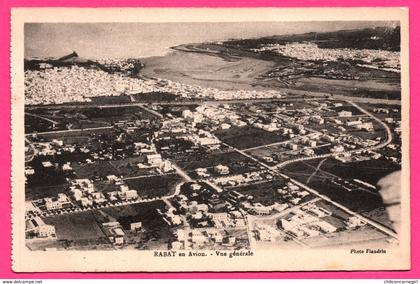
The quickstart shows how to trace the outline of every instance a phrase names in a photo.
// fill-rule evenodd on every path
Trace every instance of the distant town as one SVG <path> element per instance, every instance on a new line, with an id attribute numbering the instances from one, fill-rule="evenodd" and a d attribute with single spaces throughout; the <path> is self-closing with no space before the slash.
<path id="1" fill-rule="evenodd" d="M 231 64 L 240 55 L 263 62 L 272 56 L 288 57 L 286 65 L 271 66 L 253 78 L 263 84 L 283 84 L 281 88 L 256 87 L 252 89 L 219 88 L 179 81 L 174 77 L 153 77 L 142 73 L 147 66 L 139 60 L 102 59 L 96 62 L 83 59 L 76 52 L 58 59 L 32 60 L 25 61 L 25 154 L 26 246 L 32 250 L 111 250 L 115 249 L 228 250 L 247 249 L 352 247 L 355 243 L 394 245 L 399 241 L 382 203 L 377 184 L 382 177 L 401 169 L 401 113 L 400 98 L 368 95 L 342 93 L 301 87 L 299 72 L 349 88 L 347 83 L 367 85 L 365 75 L 373 71 L 382 81 L 399 75 L 399 52 L 392 50 L 341 48 L 320 48 L 314 42 L 266 43 L 244 47 L 228 41 L 179 47 L 174 56 L 186 56 L 195 52 L 209 57 L 234 56 L 222 64 Z M 341 67 L 353 68 L 351 75 Z"/>

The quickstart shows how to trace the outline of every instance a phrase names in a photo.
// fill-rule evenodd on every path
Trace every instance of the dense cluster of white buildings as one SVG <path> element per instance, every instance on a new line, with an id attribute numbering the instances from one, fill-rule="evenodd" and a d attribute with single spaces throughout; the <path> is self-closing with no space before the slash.
<path id="1" fill-rule="evenodd" d="M 302 43 L 292 42 L 294 43 L 288 43 L 284 45 L 278 44 L 271 44 L 263 45 L 257 49 L 253 49 L 254 52 L 268 51 L 272 51 L 288 57 L 296 58 L 300 60 L 327 61 L 337 61 L 338 59 L 351 60 L 361 60 L 366 62 L 367 67 L 371 67 L 395 72 L 399 72 L 400 66 L 400 52 L 382 50 L 364 49 L 338 48 L 319 48 L 317 44 L 308 42 Z"/>
<path id="2" fill-rule="evenodd" d="M 106 197 L 102 192 L 96 190 L 92 181 L 88 179 L 78 179 L 72 180 L 72 184 L 69 188 L 73 199 L 83 208 L 90 207 L 94 205 L 99 205 L 97 206 L 106 205 L 109 201 L 113 202 L 122 200 L 123 201 L 138 200 L 138 194 L 136 190 L 129 189 L 129 187 L 122 182 L 121 179 L 113 175 L 106 177 L 110 183 L 114 183 L 119 187 L 118 190 L 108 192 Z"/>
<path id="3" fill-rule="evenodd" d="M 115 246 L 120 246 L 124 244 L 125 240 L 125 233 L 122 228 L 121 224 L 118 222 L 108 222 L 106 223 L 102 223 L 101 225 L 103 230 L 111 243 Z"/>
<path id="4" fill-rule="evenodd" d="M 70 202 L 70 201 L 66 194 L 62 193 L 59 193 L 57 197 L 52 197 L 44 198 L 45 206 L 46 210 L 51 211 L 49 210 L 54 210 L 61 209 L 65 206 L 71 203 Z"/>
<path id="5" fill-rule="evenodd" d="M 224 176 L 217 177 L 210 179 L 210 181 L 219 186 L 226 187 L 231 187 L 248 184 L 254 183 L 262 181 L 268 181 L 273 179 L 273 176 L 265 171 L 256 171 L 252 172 L 249 172 L 241 174 L 239 174 Z M 229 173 L 228 170 L 227 173 Z M 224 174 L 226 173 L 221 173 Z"/>
<path id="6" fill-rule="evenodd" d="M 25 71 L 25 96 L 26 104 L 32 105 L 39 104 L 58 104 L 70 102 L 90 102 L 92 97 L 105 96 L 118 96 L 123 93 L 146 93 L 148 92 L 161 91 L 154 80 L 143 80 L 128 77 L 121 74 L 110 74 L 102 70 L 88 69 L 81 67 L 73 66 L 70 68 L 59 68 L 57 67 L 40 71 Z"/>
<path id="7" fill-rule="evenodd" d="M 337 227 L 326 221 L 319 218 L 331 215 L 331 212 L 317 206 L 311 205 L 312 206 L 303 207 L 300 209 L 294 210 L 291 217 L 280 219 L 281 228 L 291 235 L 297 238 L 313 237 L 321 234 L 325 234 L 332 233 L 337 231 Z"/>
<path id="8" fill-rule="evenodd" d="M 102 58 L 97 60 L 98 63 L 108 68 L 117 70 L 121 72 L 129 72 L 135 69 L 135 65 L 138 64 L 136 63 L 141 64 L 139 60 L 135 59 L 126 59 L 106 58 Z"/>
<path id="9" fill-rule="evenodd" d="M 237 90 L 233 91 L 189 85 L 162 79 L 133 78 L 120 73 L 111 74 L 101 70 L 72 66 L 71 68 L 63 67 L 59 67 L 47 68 L 43 70 L 29 70 L 25 71 L 25 102 L 27 105 L 50 104 L 59 104 L 73 102 L 90 102 L 92 97 L 107 96 L 118 96 L 124 94 L 128 95 L 132 94 L 160 92 L 171 93 L 182 97 L 191 98 L 208 98 L 217 100 L 230 99 L 276 98 L 281 98 L 284 94 L 278 91 L 263 91 Z"/>
<path id="10" fill-rule="evenodd" d="M 185 250 L 198 248 L 202 248 L 208 246 L 220 245 L 229 246 L 234 246 L 236 242 L 236 237 L 225 237 L 225 234 L 221 231 L 215 228 L 195 229 L 187 228 L 189 229 L 178 229 L 176 233 L 177 240 L 171 243 L 172 249 L 177 250 Z"/>

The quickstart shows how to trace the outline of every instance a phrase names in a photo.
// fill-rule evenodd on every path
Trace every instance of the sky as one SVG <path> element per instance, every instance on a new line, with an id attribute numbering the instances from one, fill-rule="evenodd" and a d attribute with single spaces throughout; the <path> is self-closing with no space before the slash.
<path id="1" fill-rule="evenodd" d="M 382 26 L 394 26 L 396 22 L 377 22 L 342 21 L 338 22 L 266 22 L 214 23 L 79 23 L 25 23 L 25 58 L 31 58 L 60 57 L 75 51 L 82 57 L 91 59 L 100 58 L 135 58 L 164 55 L 172 47 L 180 44 L 243 38 L 259 37 L 272 35 L 295 34 L 310 32 L 321 32 Z"/>

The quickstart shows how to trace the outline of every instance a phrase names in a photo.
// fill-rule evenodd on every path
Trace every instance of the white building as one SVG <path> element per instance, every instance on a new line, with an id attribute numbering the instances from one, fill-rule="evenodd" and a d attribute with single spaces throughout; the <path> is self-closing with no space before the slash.
<path id="1" fill-rule="evenodd" d="M 38 216 L 28 221 L 30 222 L 27 223 L 27 227 L 26 231 L 30 231 L 34 232 L 37 236 L 37 237 L 42 238 L 55 237 L 56 235 L 55 228 L 53 225 L 49 225 L 45 224 L 43 220 L 39 217 Z"/>
<path id="2" fill-rule="evenodd" d="M 349 228 L 353 228 L 360 227 L 366 225 L 366 223 L 358 217 L 356 216 L 352 216 L 350 217 L 349 217 L 346 223 L 347 227 Z"/>
<path id="3" fill-rule="evenodd" d="M 62 204 L 59 200 L 51 198 L 45 198 L 44 201 L 45 201 L 45 205 L 47 210 L 53 210 L 60 209 L 62 208 Z"/>
<path id="4" fill-rule="evenodd" d="M 218 173 L 222 175 L 225 175 L 229 174 L 229 167 L 227 166 L 222 165 L 218 165 L 214 167 L 214 170 Z"/>
<path id="5" fill-rule="evenodd" d="M 169 172 L 173 170 L 172 164 L 168 161 L 166 160 L 160 164 L 160 170 L 164 173 L 165 173 Z"/>
<path id="6" fill-rule="evenodd" d="M 80 200 L 81 206 L 84 207 L 92 206 L 93 204 L 93 200 L 86 197 L 82 197 Z"/>
<path id="7" fill-rule="evenodd" d="M 350 117 L 352 116 L 352 112 L 351 111 L 347 111 L 343 110 L 339 112 L 338 111 L 338 116 L 341 117 Z"/>
<path id="8" fill-rule="evenodd" d="M 160 166 L 162 162 L 162 158 L 160 154 L 149 154 L 151 155 L 147 155 L 146 157 L 148 164 L 154 167 L 158 167 Z"/>
<path id="9" fill-rule="evenodd" d="M 136 199 L 138 198 L 138 194 L 136 190 L 129 190 L 125 192 L 125 197 L 127 200 L 131 200 Z"/>
<path id="10" fill-rule="evenodd" d="M 134 222 L 136 223 L 131 223 L 130 226 L 131 231 L 136 231 L 141 229 L 142 227 L 142 222 Z"/>

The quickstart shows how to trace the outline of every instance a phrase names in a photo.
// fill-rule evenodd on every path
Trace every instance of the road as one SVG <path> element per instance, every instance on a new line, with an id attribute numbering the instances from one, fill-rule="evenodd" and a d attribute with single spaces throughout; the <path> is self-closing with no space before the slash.
<path id="1" fill-rule="evenodd" d="M 339 100 L 343 101 L 350 100 L 354 102 L 373 104 L 401 105 L 401 100 L 393 100 L 381 99 L 358 97 L 354 97 L 342 95 L 334 95 L 327 93 L 312 92 L 289 89 L 283 89 L 279 90 L 284 92 L 289 94 L 301 96 L 298 98 L 294 97 L 274 98 L 237 99 L 215 100 L 189 101 L 173 101 L 169 102 L 167 101 L 148 103 L 135 102 L 116 104 L 113 105 L 109 104 L 95 104 L 93 103 L 77 104 L 36 105 L 26 105 L 25 108 L 27 110 L 43 108 L 53 109 L 72 108 L 88 108 L 97 107 L 104 108 L 121 107 L 136 106 L 159 105 L 198 105 L 202 104 L 209 105 L 230 104 L 237 103 L 257 103 L 281 101 L 289 101 L 318 100 L 329 96 L 331 100 Z M 305 95 L 305 98 L 301 97 Z"/>
<path id="2" fill-rule="evenodd" d="M 141 104 L 137 105 L 137 106 L 145 111 L 150 113 L 151 114 L 160 118 L 163 118 L 163 115 L 149 108 L 148 108 Z"/>
<path id="3" fill-rule="evenodd" d="M 108 204 L 95 208 L 84 208 L 76 207 L 68 212 L 66 211 L 61 211 L 60 213 L 56 212 L 56 214 L 52 213 L 47 214 L 43 215 L 44 217 L 75 213 L 106 208 L 123 206 L 133 204 L 146 203 L 159 200 L 165 202 L 165 204 L 168 204 L 168 200 L 180 194 L 181 187 L 184 182 L 181 182 L 176 185 L 175 190 L 172 194 L 159 197 L 152 198 L 146 199 L 139 198 L 135 200 L 129 201 L 120 202 L 116 204 Z M 171 162 L 173 167 L 179 176 L 180 175 L 184 180 L 184 181 L 189 182 L 195 181 L 183 170 L 173 162 Z M 128 180 L 137 178 L 139 177 L 129 177 L 122 180 Z M 155 175 L 148 175 L 151 176 L 157 176 Z M 142 177 L 148 177 L 146 176 L 139 176 Z"/>
<path id="4" fill-rule="evenodd" d="M 173 166 L 173 167 L 177 173 L 179 175 L 187 182 L 198 182 L 197 180 L 193 179 L 189 176 L 187 172 L 180 168 L 177 164 L 172 161 L 171 162 Z M 208 180 L 204 181 L 204 182 L 214 189 L 219 192 L 221 192 L 224 190 Z"/>
<path id="5" fill-rule="evenodd" d="M 394 237 L 392 238 L 399 239 L 396 233 L 388 228 L 353 211 L 346 207 L 332 200 L 328 197 L 319 193 L 317 191 L 302 183 L 280 172 L 279 168 L 271 167 L 238 149 L 228 144 L 222 143 L 226 146 L 247 157 L 253 160 L 271 172 L 291 181 L 297 185 L 318 197 L 342 210 L 351 215 L 360 218 L 361 220 L 377 229 L 389 236 Z"/>
<path id="6" fill-rule="evenodd" d="M 325 196 L 319 193 L 315 190 L 292 178 L 284 174 L 279 171 L 280 167 L 276 166 L 275 167 L 271 167 L 263 163 L 249 155 L 240 150 L 225 143 L 223 143 L 226 147 L 232 148 L 239 153 L 249 158 L 250 158 L 271 171 L 274 171 L 278 174 L 284 178 L 289 180 L 315 195 L 341 209 L 350 215 L 355 216 L 359 218 L 368 224 L 372 226 L 386 234 L 398 240 L 398 237 L 396 233 L 388 228 L 372 220 L 368 219 L 361 215 L 336 202 Z M 387 135 L 387 139 L 383 142 L 379 144 L 372 147 L 366 148 L 366 150 L 374 150 L 382 148 L 391 143 L 392 139 L 392 133 L 389 127 L 383 122 L 353 102 L 349 102 L 349 103 L 382 125 L 386 131 Z M 352 153 L 364 149 L 356 149 L 358 150 L 349 151 L 346 153 Z M 321 155 L 316 158 L 321 158 L 326 155 Z"/>
<path id="7" fill-rule="evenodd" d="M 49 122 L 53 124 L 57 124 L 60 122 L 55 121 L 45 117 L 34 114 L 29 113 L 25 112 L 25 116 L 26 115 L 38 118 Z"/>
<path id="8" fill-rule="evenodd" d="M 188 182 L 192 182 L 193 180 L 188 174 L 188 173 L 181 169 L 177 164 L 172 161 L 171 162 L 173 168 L 174 168 L 178 175 L 180 175 L 184 180 Z"/>
<path id="9" fill-rule="evenodd" d="M 148 105 L 152 105 L 154 104 L 136 103 L 126 103 L 128 104 L 106 105 L 93 105 L 94 106 L 104 108 L 111 108 L 129 106 L 138 106 L 144 110 L 160 118 L 163 118 L 163 115 L 147 107 Z M 114 126 L 102 126 L 104 127 L 99 127 L 80 129 L 76 129 L 62 130 L 52 131 L 33 133 L 25 134 L 28 136 L 35 134 L 41 135 L 44 134 L 55 134 L 72 132 L 83 131 L 92 131 L 106 129 L 110 129 Z M 255 102 L 266 102 L 281 101 L 286 99 L 256 99 L 252 100 L 232 100 L 210 101 L 205 101 L 201 103 L 208 104 L 216 104 L 231 103 L 248 102 L 246 103 Z M 382 125 L 383 125 L 387 132 L 389 142 L 385 146 L 392 141 L 392 134 L 388 126 L 383 122 L 353 102 L 351 101 L 347 101 L 366 115 L 367 115 Z M 271 146 L 279 145 L 286 142 L 277 142 L 266 145 L 257 146 L 243 150 L 248 151 Z M 306 158 L 306 160 L 333 156 L 335 154 L 325 154 L 327 155 Z M 283 162 L 288 164 L 279 163 L 276 167 L 282 167 L 295 161 L 291 160 L 290 161 Z M 92 105 L 79 105 L 77 106 L 64 106 L 70 108 L 75 107 L 77 108 L 82 107 L 92 107 Z M 169 102 L 165 104 L 172 104 L 177 105 L 184 104 L 180 102 L 172 103 Z M 277 115 L 283 119 L 289 119 L 289 117 L 282 115 Z M 319 131 L 307 128 L 306 129 L 315 133 L 318 133 Z M 55 105 L 50 107 L 62 108 L 63 106 Z M 191 103 L 186 102 L 186 104 L 197 104 L 197 102 Z M 162 103 L 154 103 L 158 105 Z M 47 119 L 48 120 L 55 123 L 54 121 Z M 372 149 L 376 149 L 374 146 Z M 47 118 L 39 117 L 45 119 Z"/>
<path id="10" fill-rule="evenodd" d="M 185 183 L 181 182 L 176 185 L 174 193 L 170 194 L 172 195 L 167 195 L 160 198 L 160 200 L 166 201 L 165 202 L 174 197 L 180 194 L 181 186 Z"/>
<path id="11" fill-rule="evenodd" d="M 337 207 L 349 214 L 357 217 L 366 223 L 372 226 L 386 234 L 396 239 L 398 239 L 398 237 L 396 233 L 388 228 L 380 224 L 361 215 L 336 202 L 332 200 L 328 197 L 319 193 L 315 190 L 300 182 L 294 179 L 289 177 L 285 174 L 279 173 L 283 178 L 289 179 L 294 183 L 303 188 L 309 192 L 317 196 L 331 204 L 332 204 Z"/>
<path id="12" fill-rule="evenodd" d="M 356 216 L 360 219 L 391 237 L 397 239 L 398 237 L 395 232 L 380 224 L 372 220 L 368 219 L 357 213 L 323 195 L 317 192 L 317 191 L 298 181 L 293 179 L 278 170 L 282 167 L 278 165 L 271 167 L 266 164 L 247 154 L 242 150 L 240 150 L 226 143 L 222 143 L 222 144 L 248 158 L 259 164 L 271 172 L 291 181 L 309 192 L 353 216 Z M 392 140 L 392 135 L 391 131 L 387 125 L 379 119 L 374 116 L 353 102 L 349 102 L 349 103 L 379 123 L 385 128 L 387 135 L 387 139 L 383 142 L 372 147 L 366 148 L 372 150 L 378 149 L 387 146 Z M 135 201 L 127 202 L 123 202 L 117 205 L 118 206 L 136 203 L 148 202 L 161 199 L 168 199 L 179 194 L 180 183 L 173 194 L 161 198 L 145 199 L 139 199 Z M 80 129 L 46 132 L 49 133 L 57 133 L 77 131 L 90 131 L 100 129 L 109 129 L 114 127 L 108 125 L 107 127 L 87 128 L 82 130 Z M 187 181 L 194 181 L 187 173 L 174 163 L 172 163 L 176 172 Z M 305 160 L 331 156 L 332 154 L 327 154 L 299 160 Z M 146 108 L 144 109 L 155 115 L 161 115 Z M 349 151 L 345 153 L 352 153 L 364 149 L 358 149 L 356 150 Z M 90 209 L 82 209 L 83 212 Z M 108 205 L 112 207 L 116 205 Z M 289 163 L 295 161 L 288 161 Z M 81 211 L 79 208 L 77 211 Z M 250 236 L 252 240 L 252 235 L 250 235 Z"/>
<path id="13" fill-rule="evenodd" d="M 312 178 L 312 177 L 316 175 L 316 174 L 320 169 L 322 165 L 327 159 L 323 159 L 325 160 L 321 160 L 318 164 L 316 168 L 313 173 L 309 176 L 306 182 L 306 184 L 308 184 Z"/>
<path id="14" fill-rule="evenodd" d="M 115 127 L 111 126 L 104 126 L 102 127 L 87 128 L 81 129 L 75 129 L 59 130 L 55 131 L 39 132 L 25 134 L 25 136 L 39 135 L 48 134 L 58 134 L 62 133 L 79 132 L 94 131 L 96 130 L 111 129 Z"/>
<path id="15" fill-rule="evenodd" d="M 170 175 L 173 173 L 163 173 L 161 174 L 153 174 L 145 175 L 133 176 L 120 179 L 124 181 L 127 180 L 131 180 L 141 178 L 154 177 Z"/>
<path id="16" fill-rule="evenodd" d="M 135 102 L 116 104 L 97 104 L 93 103 L 75 104 L 66 104 L 44 105 L 29 105 L 25 106 L 25 109 L 28 110 L 44 108 L 53 109 L 60 109 L 65 108 L 70 109 L 91 108 L 95 107 L 100 108 L 113 108 L 135 106 L 142 106 L 159 105 L 168 106 L 172 105 L 176 106 L 191 105 L 217 105 L 224 104 L 247 103 L 261 103 L 268 102 L 295 101 L 302 100 L 302 98 L 284 97 L 286 98 L 266 98 L 244 99 L 208 100 L 186 101 L 177 101 L 147 102 Z M 320 98 L 305 98 L 305 100 L 317 100 Z"/>
<path id="17" fill-rule="evenodd" d="M 246 219 L 245 217 L 246 223 L 246 228 L 249 241 L 250 249 L 255 249 L 256 245 L 256 240 L 253 231 L 253 226 L 252 228 L 253 222 L 253 216 L 245 212 Z"/>
<path id="18" fill-rule="evenodd" d="M 378 118 L 372 114 L 355 103 L 351 101 L 347 101 L 348 103 L 352 105 L 360 111 L 364 113 L 380 124 L 381 124 L 384 129 L 385 129 L 387 134 L 387 138 L 386 141 L 383 142 L 376 146 L 373 147 L 377 149 L 384 147 L 390 143 L 392 142 L 392 138 L 393 138 L 391 129 L 390 129 L 388 125 Z"/>

